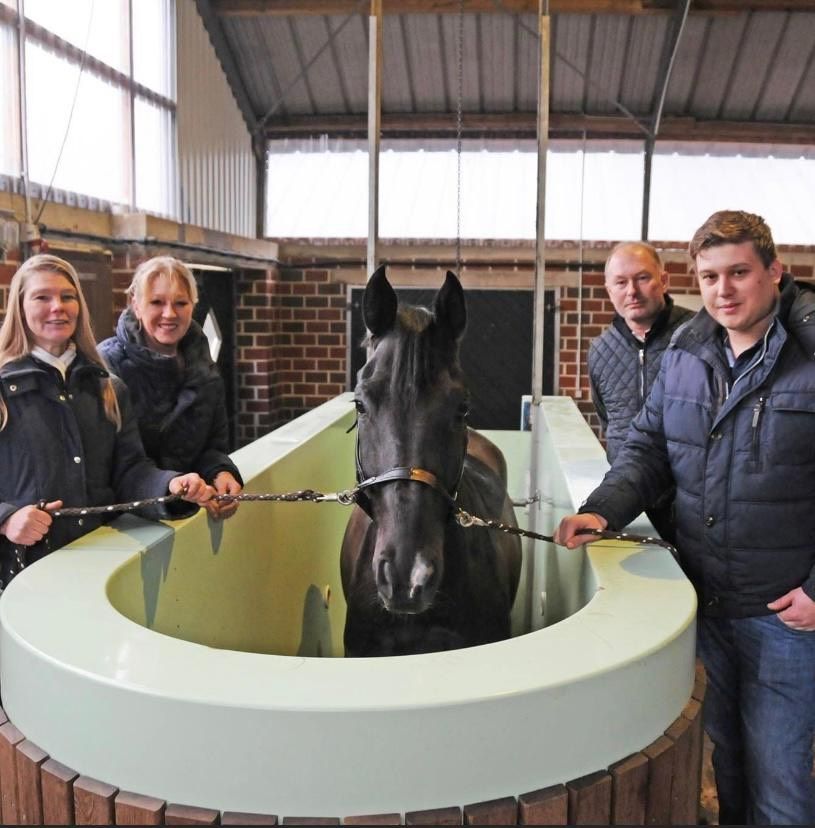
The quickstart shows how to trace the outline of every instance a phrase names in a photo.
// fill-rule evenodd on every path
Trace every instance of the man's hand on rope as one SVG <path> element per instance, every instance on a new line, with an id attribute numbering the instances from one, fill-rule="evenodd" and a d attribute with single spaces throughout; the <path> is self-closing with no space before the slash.
<path id="1" fill-rule="evenodd" d="M 60 500 L 45 503 L 45 510 L 36 505 L 25 506 L 13 513 L 0 527 L 0 533 L 4 534 L 12 543 L 24 546 L 30 546 L 39 542 L 48 532 L 54 519 L 47 510 L 60 509 L 64 503 Z"/>
<path id="2" fill-rule="evenodd" d="M 554 542 L 570 549 L 599 539 L 596 535 L 588 534 L 580 534 L 580 529 L 595 529 L 606 530 L 608 523 L 602 516 L 592 513 L 583 513 L 564 517 L 554 534 Z"/>
<path id="3" fill-rule="evenodd" d="M 180 495 L 183 500 L 201 505 L 205 505 L 215 494 L 215 490 L 210 486 L 196 473 L 190 473 L 173 478 L 170 482 L 168 487 L 171 494 Z"/>

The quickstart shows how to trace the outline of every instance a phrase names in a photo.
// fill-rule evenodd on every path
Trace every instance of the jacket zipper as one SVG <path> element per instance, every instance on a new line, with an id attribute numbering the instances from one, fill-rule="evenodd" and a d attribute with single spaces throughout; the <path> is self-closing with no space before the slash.
<path id="1" fill-rule="evenodd" d="M 765 331 L 761 350 L 752 363 L 742 374 L 737 377 L 730 389 L 730 394 L 735 390 L 735 386 L 744 378 L 748 376 L 754 369 L 764 361 L 768 348 L 768 342 L 769 336 L 773 328 L 772 323 L 766 332 Z"/>
<path id="2" fill-rule="evenodd" d="M 759 459 L 759 444 L 760 422 L 762 413 L 765 405 L 766 399 L 764 396 L 760 396 L 753 409 L 752 426 L 752 440 L 751 444 L 752 460 L 757 463 Z"/>
<path id="3" fill-rule="evenodd" d="M 641 407 L 644 402 L 645 396 L 645 349 L 644 346 L 639 349 L 640 376 L 639 393 L 639 407 Z"/>

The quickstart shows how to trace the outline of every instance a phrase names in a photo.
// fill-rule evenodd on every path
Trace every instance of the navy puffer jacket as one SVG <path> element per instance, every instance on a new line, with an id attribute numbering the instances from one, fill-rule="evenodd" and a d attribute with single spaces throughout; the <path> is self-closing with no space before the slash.
<path id="1" fill-rule="evenodd" d="M 600 513 L 614 529 L 622 528 L 640 512 L 654 491 L 660 491 L 673 478 L 676 483 L 677 543 L 683 568 L 697 589 L 702 613 L 735 617 L 769 614 L 766 604 L 799 586 L 815 601 L 815 336 L 815 291 L 783 274 L 778 316 L 765 337 L 761 359 L 732 384 L 721 341 L 722 328 L 703 310 L 678 331 L 663 359 L 660 373 L 610 471 L 579 511 Z"/>
<path id="2" fill-rule="evenodd" d="M 179 344 L 180 361 L 155 352 L 146 346 L 135 316 L 129 307 L 120 315 L 115 336 L 101 342 L 99 349 L 112 371 L 126 383 L 130 392 L 146 453 L 160 466 L 196 472 L 210 483 L 220 471 L 229 471 L 242 484 L 240 473 L 228 455 L 228 428 L 223 381 L 210 355 L 208 339 L 195 321 Z"/>

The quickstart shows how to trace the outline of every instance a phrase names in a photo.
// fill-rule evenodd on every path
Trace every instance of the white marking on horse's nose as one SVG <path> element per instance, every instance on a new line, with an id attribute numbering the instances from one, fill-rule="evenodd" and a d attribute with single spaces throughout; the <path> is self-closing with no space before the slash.
<path id="1" fill-rule="evenodd" d="M 434 566 L 425 559 L 421 554 L 417 554 L 415 558 L 410 577 L 410 597 L 413 598 L 418 591 L 419 591 L 431 580 L 435 570 Z"/>

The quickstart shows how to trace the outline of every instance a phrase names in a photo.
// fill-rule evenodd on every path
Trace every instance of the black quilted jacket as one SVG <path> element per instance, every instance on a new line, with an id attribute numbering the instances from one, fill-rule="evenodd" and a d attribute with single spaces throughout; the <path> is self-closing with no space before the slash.
<path id="1" fill-rule="evenodd" d="M 603 425 L 607 443 L 607 456 L 611 463 L 624 442 L 631 422 L 639 411 L 658 373 L 661 360 L 675 330 L 694 315 L 692 311 L 676 306 L 670 296 L 666 296 L 666 306 L 657 318 L 642 343 L 632 333 L 621 316 L 616 315 L 611 325 L 591 343 L 588 359 L 592 398 Z"/>

